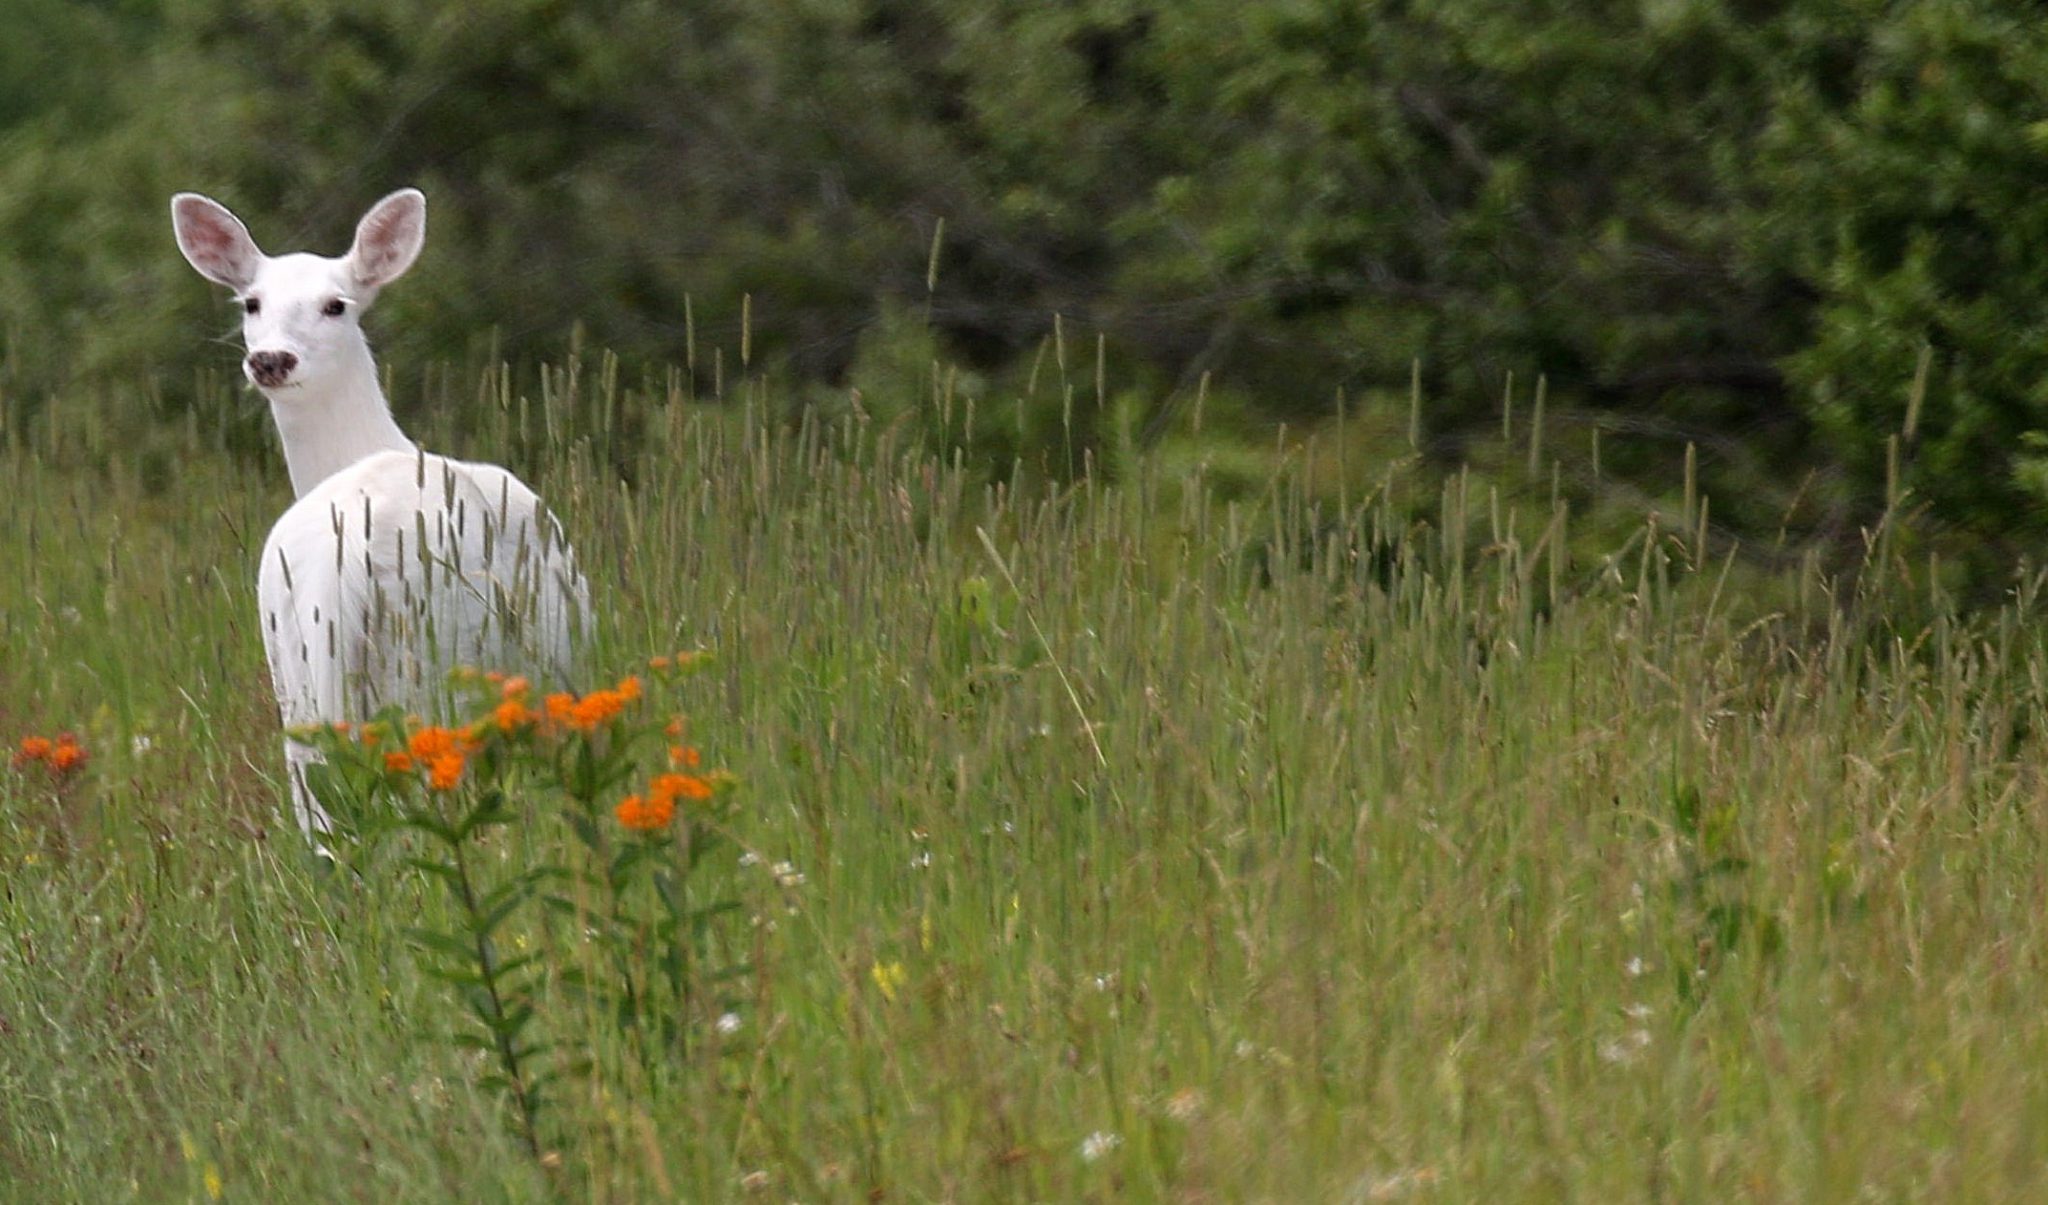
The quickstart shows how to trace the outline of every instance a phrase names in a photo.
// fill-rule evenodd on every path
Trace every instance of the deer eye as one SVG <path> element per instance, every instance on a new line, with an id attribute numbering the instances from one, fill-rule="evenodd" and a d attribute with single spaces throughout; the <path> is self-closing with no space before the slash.
<path id="1" fill-rule="evenodd" d="M 336 298 L 328 301 L 322 308 L 322 314 L 331 317 L 339 317 L 346 311 L 346 304 L 342 299 Z"/>
<path id="2" fill-rule="evenodd" d="M 260 300 L 254 297 L 248 297 L 243 300 L 243 308 L 247 314 L 254 315 L 259 313 L 261 308 Z"/>

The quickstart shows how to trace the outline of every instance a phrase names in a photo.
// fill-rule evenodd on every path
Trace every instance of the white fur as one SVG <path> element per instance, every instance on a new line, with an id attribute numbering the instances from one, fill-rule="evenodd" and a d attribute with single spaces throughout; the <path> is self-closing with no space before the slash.
<path id="1" fill-rule="evenodd" d="M 200 274 L 235 291 L 238 304 L 256 300 L 256 312 L 244 312 L 245 372 L 270 402 L 297 500 L 273 526 L 263 550 L 257 582 L 262 631 L 284 727 L 364 718 L 388 703 L 423 712 L 438 711 L 447 672 L 458 665 L 493 667 L 559 678 L 570 670 L 574 641 L 588 609 L 588 590 L 558 524 L 531 489 L 505 469 L 424 453 L 406 438 L 392 418 L 358 319 L 380 289 L 409 269 L 424 240 L 424 197 L 414 189 L 386 196 L 364 216 L 349 254 L 337 259 L 300 253 L 268 258 L 228 210 L 199 194 L 179 193 L 171 204 L 180 249 Z M 305 787 L 304 772 L 315 752 L 286 737 L 296 816 L 310 836 L 329 824 Z M 258 379 L 264 356 L 292 358 L 290 369 Z"/>

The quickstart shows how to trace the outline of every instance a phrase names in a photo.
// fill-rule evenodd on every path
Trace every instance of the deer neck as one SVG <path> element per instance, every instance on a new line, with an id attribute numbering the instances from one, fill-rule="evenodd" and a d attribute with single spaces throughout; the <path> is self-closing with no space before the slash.
<path id="1" fill-rule="evenodd" d="M 377 452 L 417 450 L 393 419 L 367 345 L 359 345 L 345 353 L 333 371 L 297 386 L 267 392 L 295 495 L 301 497 L 335 473 Z"/>

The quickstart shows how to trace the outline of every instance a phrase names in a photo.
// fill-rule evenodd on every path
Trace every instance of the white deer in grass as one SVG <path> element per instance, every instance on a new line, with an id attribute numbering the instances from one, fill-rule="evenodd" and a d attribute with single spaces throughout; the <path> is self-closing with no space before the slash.
<path id="1" fill-rule="evenodd" d="M 381 289 L 409 270 L 424 243 L 425 198 L 409 188 L 386 196 L 361 219 L 351 250 L 339 259 L 300 253 L 266 257 L 234 214 L 206 196 L 181 192 L 171 202 L 180 251 L 201 275 L 232 290 L 243 313 L 246 377 L 270 402 L 296 498 L 265 540 L 258 577 L 261 628 L 284 727 L 360 719 L 393 702 L 421 712 L 437 710 L 450 668 L 479 664 L 561 678 L 569 671 L 575 638 L 588 611 L 588 590 L 558 523 L 528 486 L 503 468 L 427 454 L 408 439 L 393 420 L 359 321 Z M 330 823 L 307 789 L 305 770 L 318 754 L 287 736 L 285 746 L 297 819 L 316 844 Z"/>

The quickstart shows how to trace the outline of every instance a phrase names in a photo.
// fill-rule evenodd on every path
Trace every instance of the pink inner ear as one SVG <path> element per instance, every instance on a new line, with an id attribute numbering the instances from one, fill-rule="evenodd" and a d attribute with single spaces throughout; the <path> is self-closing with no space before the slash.
<path id="1" fill-rule="evenodd" d="M 405 240 L 409 214 L 395 208 L 390 211 L 373 215 L 367 226 L 362 253 L 363 265 L 374 273 L 379 273 L 401 253 L 401 244 Z"/>
<path id="2" fill-rule="evenodd" d="M 188 228 L 187 237 L 196 250 L 221 260 L 231 260 L 238 243 L 233 232 L 215 221 L 201 220 L 195 222 Z"/>

